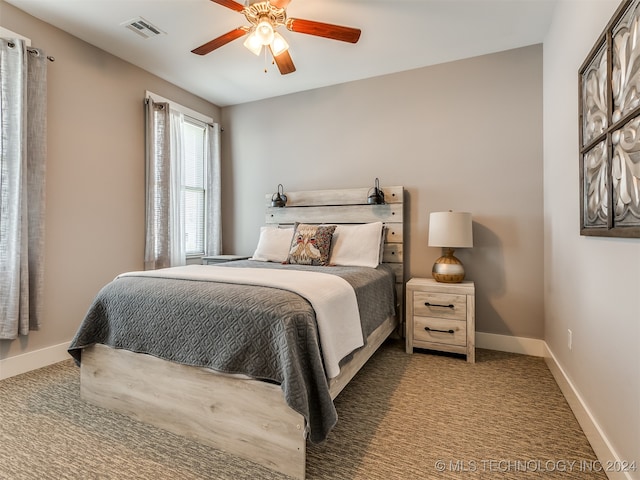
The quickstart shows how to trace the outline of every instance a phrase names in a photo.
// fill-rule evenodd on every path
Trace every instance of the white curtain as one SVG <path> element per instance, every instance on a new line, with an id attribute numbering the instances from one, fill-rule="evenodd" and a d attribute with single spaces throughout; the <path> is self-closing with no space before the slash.
<path id="1" fill-rule="evenodd" d="M 174 110 L 170 110 L 170 161 L 171 165 L 170 174 L 169 204 L 170 204 L 169 214 L 171 227 L 169 233 L 170 237 L 169 241 L 170 249 L 170 266 L 178 266 L 186 264 L 184 217 L 184 197 L 183 193 L 184 177 L 184 169 L 183 130 L 184 118 L 182 114 Z"/>
<path id="2" fill-rule="evenodd" d="M 0 39 L 0 280 L 0 339 L 14 339 L 40 327 L 42 316 L 44 247 L 44 215 L 46 136 L 46 56 L 41 50 L 25 46 L 24 41 L 15 39 Z"/>
<path id="3" fill-rule="evenodd" d="M 208 219 L 206 236 L 207 240 L 206 245 L 206 255 L 219 255 L 221 252 L 221 183 L 220 160 L 221 156 L 220 137 L 221 128 L 219 124 L 207 125 L 208 144 L 207 173 L 207 195 L 206 199 L 207 203 L 206 208 Z"/>
<path id="4" fill-rule="evenodd" d="M 174 188 L 172 184 L 171 145 L 171 128 L 169 103 L 158 103 L 148 100 L 146 110 L 146 226 L 145 269 L 149 270 L 168 267 L 172 266 L 172 261 L 175 257 L 173 250 L 177 247 L 173 239 L 175 234 L 174 227 L 176 223 L 175 214 L 175 199 L 172 203 L 172 192 Z"/>
<path id="5" fill-rule="evenodd" d="M 149 270 L 186 264 L 184 223 L 183 166 L 182 134 L 184 118 L 183 114 L 170 108 L 170 104 L 163 102 L 155 102 L 151 99 L 146 99 L 146 186 L 147 190 L 145 268 Z M 206 163 L 207 167 L 207 254 L 220 254 L 220 150 L 219 125 L 207 126 L 208 143 Z"/>

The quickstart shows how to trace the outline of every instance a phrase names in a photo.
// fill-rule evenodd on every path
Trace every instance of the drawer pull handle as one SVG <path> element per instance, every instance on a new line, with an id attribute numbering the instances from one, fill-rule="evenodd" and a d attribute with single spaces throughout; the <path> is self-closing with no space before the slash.
<path id="1" fill-rule="evenodd" d="M 453 334 L 455 333 L 453 329 L 445 330 L 433 329 L 429 327 L 424 327 L 424 328 L 426 331 L 446 333 Z"/>
<path id="2" fill-rule="evenodd" d="M 449 308 L 453 309 L 455 305 L 451 304 L 446 305 L 436 304 L 432 304 L 428 302 L 425 302 L 425 306 L 430 307 L 436 307 Z"/>

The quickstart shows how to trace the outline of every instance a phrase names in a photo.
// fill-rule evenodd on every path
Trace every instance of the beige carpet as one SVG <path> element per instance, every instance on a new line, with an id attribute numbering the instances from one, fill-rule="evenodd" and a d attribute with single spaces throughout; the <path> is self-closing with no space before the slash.
<path id="1" fill-rule="evenodd" d="M 542 358 L 477 349 L 477 364 L 471 365 L 457 357 L 421 353 L 406 355 L 400 342 L 391 342 L 383 346 L 336 400 L 339 421 L 326 444 L 308 446 L 307 479 L 358 479 L 362 480 L 484 478 L 607 479 L 602 472 L 591 472 L 598 466 L 592 450 Z M 79 370 L 70 360 L 0 382 L 0 480 L 45 479 L 282 479 L 288 478 L 246 461 L 83 402 L 79 398 Z"/>

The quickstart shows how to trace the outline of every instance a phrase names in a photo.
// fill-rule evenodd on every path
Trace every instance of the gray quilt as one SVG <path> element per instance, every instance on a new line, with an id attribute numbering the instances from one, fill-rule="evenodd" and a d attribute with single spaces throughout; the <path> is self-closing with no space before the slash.
<path id="1" fill-rule="evenodd" d="M 240 373 L 279 384 L 288 405 L 306 418 L 312 443 L 323 442 L 338 419 L 330 394 L 324 370 L 314 311 L 309 302 L 296 293 L 268 287 L 147 277 L 122 277 L 106 285 L 96 296 L 68 349 L 79 365 L 82 348 L 97 343 L 155 356 L 183 364 L 210 368 L 224 373 Z M 227 262 L 224 267 L 283 268 L 319 271 L 338 275 L 348 281 L 354 288 L 361 316 L 363 332 L 365 338 L 395 310 L 394 272 L 383 264 L 376 269 L 353 267 L 316 267 L 247 261 Z"/>

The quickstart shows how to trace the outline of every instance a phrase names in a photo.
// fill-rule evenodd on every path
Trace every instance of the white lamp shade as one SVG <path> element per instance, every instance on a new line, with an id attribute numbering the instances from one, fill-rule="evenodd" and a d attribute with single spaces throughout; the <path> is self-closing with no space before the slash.
<path id="1" fill-rule="evenodd" d="M 472 217 L 471 213 L 465 212 L 433 212 L 430 214 L 429 229 L 429 236 L 428 245 L 435 247 L 466 248 L 473 247 L 472 222 Z"/>
<path id="2" fill-rule="evenodd" d="M 285 39 L 278 32 L 274 32 L 274 38 L 271 44 L 271 48 L 273 56 L 277 56 L 288 50 L 289 46 Z"/>
<path id="3" fill-rule="evenodd" d="M 263 45 L 269 45 L 273 40 L 274 36 L 274 32 L 273 27 L 269 21 L 263 20 L 255 27 L 255 32 L 257 36 L 260 40 Z"/>
<path id="4" fill-rule="evenodd" d="M 261 52 L 262 48 L 262 43 L 259 37 L 254 30 L 247 37 L 243 45 L 249 50 L 257 56 L 259 56 Z"/>

